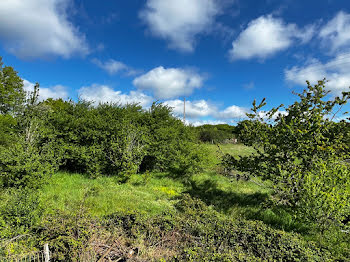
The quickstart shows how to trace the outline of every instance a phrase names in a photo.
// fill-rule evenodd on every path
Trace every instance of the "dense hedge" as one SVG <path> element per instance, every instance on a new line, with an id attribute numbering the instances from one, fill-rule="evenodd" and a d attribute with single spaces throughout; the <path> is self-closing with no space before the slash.
<path id="1" fill-rule="evenodd" d="M 173 116 L 170 108 L 164 105 L 154 103 L 149 110 L 143 110 L 139 105 L 130 105 L 102 104 L 94 106 L 87 102 L 76 102 L 50 99 L 25 108 L 23 115 L 15 117 L 9 115 L 0 117 L 0 125 L 3 126 L 4 140 L 1 144 L 0 162 L 1 180 L 3 186 L 25 186 L 36 187 L 41 183 L 40 179 L 43 179 L 56 170 L 58 165 L 61 169 L 87 174 L 91 177 L 96 177 L 101 175 L 116 176 L 123 182 L 133 173 L 156 170 L 163 171 L 170 171 L 179 175 L 194 172 L 199 169 L 203 153 L 196 141 L 196 135 L 193 129 L 184 125 L 181 121 Z"/>
<path id="2" fill-rule="evenodd" d="M 48 128 L 47 136 L 43 138 L 44 142 L 53 137 L 57 151 L 61 156 L 61 168 L 76 172 L 86 173 L 93 177 L 101 175 L 116 175 L 122 179 L 126 178 L 132 173 L 155 170 L 166 171 L 172 170 L 181 173 L 193 171 L 197 168 L 200 161 L 199 151 L 197 149 L 195 134 L 191 128 L 184 126 L 182 122 L 173 116 L 170 108 L 164 105 L 154 103 L 149 110 L 143 110 L 139 105 L 128 105 L 124 106 L 113 104 L 101 104 L 95 107 L 85 102 L 67 102 L 60 100 L 47 100 L 44 105 L 50 108 L 45 124 Z"/>

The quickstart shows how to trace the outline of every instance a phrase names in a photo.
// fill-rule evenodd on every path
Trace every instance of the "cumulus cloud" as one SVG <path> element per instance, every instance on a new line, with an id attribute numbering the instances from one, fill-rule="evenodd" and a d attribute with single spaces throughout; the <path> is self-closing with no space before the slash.
<path id="1" fill-rule="evenodd" d="M 193 126 L 212 125 L 224 124 L 228 124 L 228 122 L 227 121 L 217 120 L 186 120 L 186 124 L 189 125 L 189 124 Z"/>
<path id="2" fill-rule="evenodd" d="M 245 118 L 248 111 L 248 110 L 242 107 L 236 106 L 237 105 L 233 105 L 229 107 L 228 107 L 222 111 L 219 111 L 216 115 L 217 118 L 224 119 L 242 118 Z"/>
<path id="3" fill-rule="evenodd" d="M 203 100 L 186 101 L 186 114 L 187 124 L 197 125 L 208 124 L 231 123 L 235 122 L 235 121 L 246 117 L 246 112 L 249 111 L 245 108 L 234 105 L 221 110 L 211 102 L 201 99 Z M 113 90 L 110 86 L 94 84 L 94 85 L 81 88 L 78 92 L 81 99 L 94 102 L 95 106 L 101 103 L 119 103 L 123 105 L 134 103 L 140 104 L 144 109 L 149 108 L 155 99 L 151 96 L 146 95 L 140 91 L 130 91 L 129 94 L 123 93 L 118 90 Z M 162 103 L 172 108 L 175 116 L 182 118 L 183 115 L 184 101 L 177 99 L 172 100 L 163 100 Z"/>
<path id="4" fill-rule="evenodd" d="M 216 114 L 217 108 L 211 104 L 207 101 L 203 100 L 198 100 L 196 101 L 186 101 L 186 116 L 190 118 L 194 118 L 203 117 Z M 184 106 L 184 102 L 183 100 L 175 99 L 177 100 L 172 100 L 164 101 L 166 102 L 164 103 L 173 108 L 173 112 L 177 115 L 181 115 L 183 114 Z"/>
<path id="5" fill-rule="evenodd" d="M 54 86 L 47 88 L 40 87 L 39 92 L 39 100 L 42 101 L 48 99 L 48 98 L 59 99 L 59 98 L 66 99 L 68 98 L 68 93 L 67 88 L 61 85 L 58 85 Z M 34 90 L 34 86 L 35 84 L 27 80 L 23 80 L 24 88 L 25 91 L 28 92 L 33 92 Z"/>
<path id="6" fill-rule="evenodd" d="M 211 117 L 221 122 L 225 120 L 245 118 L 248 111 L 248 109 L 234 105 L 228 107 L 222 110 L 213 104 L 205 100 L 196 100 L 194 101 L 186 101 L 186 116 L 190 119 L 196 119 L 192 121 L 192 122 L 204 117 Z M 173 108 L 174 115 L 182 116 L 184 108 L 184 101 L 178 99 L 174 100 L 170 100 L 163 102 Z"/>
<path id="7" fill-rule="evenodd" d="M 103 62 L 100 60 L 96 58 L 95 58 L 91 60 L 93 63 L 111 75 L 114 75 L 118 73 L 123 73 L 128 76 L 132 76 L 137 74 L 140 72 L 136 70 L 119 61 L 112 59 L 107 60 Z"/>
<path id="8" fill-rule="evenodd" d="M 67 8 L 70 0 L 32 0 L 28 1 L 20 0 L 0 0 L 0 39 L 3 43 L 5 48 L 10 52 L 21 58 L 29 58 L 44 57 L 52 55 L 58 55 L 67 58 L 75 54 L 79 54 L 83 55 L 88 53 L 88 47 L 85 41 L 85 37 L 68 19 Z"/>
<path id="9" fill-rule="evenodd" d="M 323 41 L 323 44 L 333 53 L 340 51 L 344 52 L 345 47 L 348 51 L 350 47 L 350 14 L 340 11 L 336 16 L 320 29 L 319 36 Z"/>
<path id="10" fill-rule="evenodd" d="M 281 19 L 275 18 L 271 15 L 266 16 L 262 16 L 250 22 L 245 30 L 241 32 L 237 39 L 233 41 L 232 48 L 229 53 L 232 60 L 257 58 L 264 59 L 273 55 L 280 51 L 285 50 L 298 40 L 302 43 L 308 42 L 312 37 L 314 33 L 314 26 L 308 26 L 303 29 L 299 29 L 296 24 L 287 24 Z"/>
<path id="11" fill-rule="evenodd" d="M 104 103 L 119 103 L 123 105 L 137 103 L 143 107 L 147 107 L 153 102 L 153 98 L 141 92 L 136 91 L 132 91 L 128 94 L 122 93 L 121 91 L 117 91 L 106 85 L 92 84 L 94 85 L 80 88 L 78 92 L 81 99 L 94 102 L 95 104 Z"/>
<path id="12" fill-rule="evenodd" d="M 92 59 L 92 62 L 105 71 L 110 74 L 113 75 L 121 71 L 125 70 L 129 69 L 128 68 L 124 63 L 117 61 L 113 59 L 110 59 L 104 62 L 100 61 L 101 60 L 94 58 L 96 59 Z"/>
<path id="13" fill-rule="evenodd" d="M 206 31 L 214 24 L 216 16 L 220 13 L 221 6 L 218 0 L 179 0 L 175 1 L 171 0 L 147 0 L 145 8 L 141 11 L 140 16 L 143 21 L 147 24 L 152 34 L 168 41 L 170 48 L 177 49 L 187 52 L 190 52 L 194 50 L 195 40 L 196 36 Z"/>
<path id="14" fill-rule="evenodd" d="M 347 90 L 350 85 L 350 71 L 348 70 L 350 63 L 350 53 L 346 53 L 342 54 L 339 54 L 334 58 L 324 63 L 315 60 L 311 63 L 304 66 L 295 66 L 289 69 L 285 69 L 285 78 L 288 82 L 300 85 L 305 85 L 305 81 L 308 80 L 313 84 L 317 83 L 318 80 L 323 80 L 321 79 L 326 78 L 330 81 L 325 85 L 328 89 L 335 93 L 339 93 L 343 91 Z"/>
<path id="15" fill-rule="evenodd" d="M 140 90 L 148 90 L 153 92 L 156 98 L 163 99 L 167 99 L 176 97 L 181 96 L 187 96 L 191 94 L 194 90 L 194 89 L 202 87 L 204 79 L 201 75 L 191 70 L 176 68 L 170 68 L 166 69 L 161 66 L 156 68 L 155 68 L 145 74 L 138 77 L 134 79 L 133 84 Z"/>

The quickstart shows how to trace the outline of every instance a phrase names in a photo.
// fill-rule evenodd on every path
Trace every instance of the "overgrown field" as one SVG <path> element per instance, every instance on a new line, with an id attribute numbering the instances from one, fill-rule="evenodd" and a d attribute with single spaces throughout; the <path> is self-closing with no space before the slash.
<path id="1" fill-rule="evenodd" d="M 215 208 L 228 214 L 238 212 L 242 207 L 246 208 L 245 203 L 258 201 L 269 193 L 268 189 L 249 181 L 241 181 L 218 174 L 218 165 L 220 161 L 220 152 L 217 145 L 204 145 L 204 149 L 210 154 L 208 158 L 210 161 L 203 172 L 194 175 L 189 178 L 182 179 L 167 173 L 150 172 L 141 175 L 139 174 L 132 175 L 127 183 L 121 183 L 113 177 L 101 177 L 94 179 L 82 174 L 63 172 L 59 172 L 53 175 L 46 185 L 41 190 L 41 201 L 46 204 L 46 212 L 51 212 L 57 209 L 68 212 L 76 209 L 75 205 L 81 201 L 85 201 L 85 205 L 88 209 L 91 216 L 104 216 L 112 214 L 116 212 L 139 212 L 145 215 L 158 215 L 166 212 L 170 212 L 174 211 L 174 205 L 178 202 L 181 195 L 187 193 L 201 199 L 211 205 Z M 234 145 L 221 145 L 220 148 L 226 153 L 231 153 L 237 155 L 245 155 L 254 151 L 250 148 L 240 145 Z"/>
<path id="2" fill-rule="evenodd" d="M 58 172 L 51 177 L 46 185 L 40 190 L 39 197 L 44 219 L 38 230 L 43 234 L 40 241 L 49 241 L 54 251 L 54 258 L 60 260 L 89 260 L 99 256 L 113 245 L 113 239 L 119 243 L 107 257 L 113 258 L 128 257 L 127 251 L 138 252 L 130 260 L 140 261 L 145 260 L 175 261 L 179 260 L 210 261 L 272 261 L 276 260 L 291 261 L 333 261 L 334 257 L 323 249 L 325 247 L 318 234 L 310 234 L 306 225 L 299 221 L 287 210 L 271 207 L 266 204 L 273 192 L 269 183 L 253 177 L 248 181 L 232 176 L 223 175 L 219 164 L 223 153 L 229 153 L 236 156 L 244 156 L 255 154 L 255 150 L 241 144 L 224 144 L 220 145 L 206 144 L 202 147 L 208 154 L 209 161 L 202 172 L 186 178 L 180 178 L 169 173 L 152 172 L 140 175 L 136 174 L 131 176 L 127 183 L 122 183 L 113 177 L 90 178 L 85 174 Z M 344 239 L 336 243 L 341 245 L 335 246 L 333 251 L 345 259 L 349 251 L 348 236 L 343 234 Z M 244 241 L 238 246 L 233 241 Z M 78 237 L 74 230 L 82 231 Z M 271 242 L 278 246 L 271 249 Z M 17 247 L 13 242 L 13 252 Z M 30 238 L 23 243 L 30 243 Z M 19 241 L 18 245 L 24 244 Z"/>
<path id="3" fill-rule="evenodd" d="M 49 243 L 53 261 L 314 261 L 350 261 L 350 126 L 348 118 L 337 122 L 332 120 L 350 98 L 350 92 L 343 92 L 342 97 L 329 97 L 323 80 L 314 86 L 309 85 L 293 104 L 281 110 L 282 106 L 264 112 L 265 99 L 259 105 L 254 100 L 250 115 L 236 126 L 223 125 L 194 127 L 186 125 L 172 114 L 172 109 L 161 103 L 155 103 L 147 110 L 136 104 L 124 105 L 107 103 L 96 105 L 86 101 L 38 100 L 39 85 L 30 93 L 24 92 L 23 81 L 11 67 L 3 66 L 0 58 L 0 259 L 41 250 L 44 244 Z M 239 139 L 239 144 L 226 143 Z"/>

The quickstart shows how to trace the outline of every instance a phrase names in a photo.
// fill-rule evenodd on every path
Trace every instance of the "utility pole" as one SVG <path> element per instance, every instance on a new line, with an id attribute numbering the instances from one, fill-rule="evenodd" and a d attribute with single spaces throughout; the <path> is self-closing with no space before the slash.
<path id="1" fill-rule="evenodd" d="M 184 105 L 183 118 L 183 122 L 185 125 L 186 121 L 186 98 L 184 98 Z"/>

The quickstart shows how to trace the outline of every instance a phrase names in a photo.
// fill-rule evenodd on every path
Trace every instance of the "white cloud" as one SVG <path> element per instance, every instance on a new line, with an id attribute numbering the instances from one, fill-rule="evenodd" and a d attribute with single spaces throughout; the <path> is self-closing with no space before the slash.
<path id="1" fill-rule="evenodd" d="M 329 48 L 332 53 L 339 51 L 344 52 L 345 47 L 348 51 L 350 47 L 350 14 L 341 11 L 321 29 L 319 33 L 319 37 L 323 39 L 323 45 Z"/>
<path id="2" fill-rule="evenodd" d="M 186 116 L 190 118 L 194 118 L 203 117 L 215 114 L 217 110 L 215 106 L 212 105 L 208 102 L 204 100 L 200 100 L 196 101 L 186 101 Z M 173 112 L 177 115 L 181 116 L 183 114 L 184 106 L 184 101 L 182 100 L 177 99 L 175 100 L 170 100 L 163 102 L 167 105 L 173 108 Z"/>
<path id="3" fill-rule="evenodd" d="M 225 124 L 229 124 L 225 121 L 219 120 L 186 120 L 186 124 L 188 125 L 190 124 L 193 126 L 212 125 Z"/>
<path id="4" fill-rule="evenodd" d="M 285 79 L 289 82 L 294 83 L 300 85 L 306 85 L 306 80 L 309 80 L 311 84 L 315 84 L 319 80 L 323 80 L 321 79 L 326 78 L 330 81 L 325 85 L 328 89 L 335 93 L 339 93 L 343 91 L 347 90 L 350 85 L 350 72 L 348 69 L 350 65 L 350 53 L 345 53 L 343 54 L 338 54 L 336 57 L 325 63 L 317 62 L 298 67 L 299 66 L 295 66 L 290 69 L 285 69 Z"/>
<path id="5" fill-rule="evenodd" d="M 272 115 L 271 119 L 274 120 L 280 115 L 286 115 L 288 114 L 287 111 L 281 110 L 277 110 L 277 112 Z M 268 120 L 270 118 L 268 114 L 268 111 L 263 111 L 263 110 L 258 112 L 258 116 L 266 120 Z"/>
<path id="6" fill-rule="evenodd" d="M 93 63 L 111 75 L 114 75 L 118 73 L 122 73 L 128 76 L 134 76 L 140 73 L 140 71 L 138 70 L 136 70 L 119 61 L 112 59 L 107 60 L 104 62 L 96 58 L 95 58 L 91 60 Z"/>
<path id="7" fill-rule="evenodd" d="M 248 112 L 247 109 L 234 105 L 222 110 L 206 100 L 196 100 L 194 101 L 186 100 L 186 116 L 187 124 L 197 125 L 208 124 L 232 123 L 239 119 L 246 117 L 245 113 Z M 82 87 L 78 92 L 81 99 L 94 102 L 95 105 L 102 103 L 119 103 L 123 105 L 127 104 L 136 103 L 140 104 L 144 109 L 149 108 L 152 103 L 156 99 L 139 91 L 130 91 L 129 95 L 117 90 L 113 90 L 110 86 L 94 84 L 94 85 L 86 87 Z M 166 100 L 162 103 L 172 108 L 174 115 L 182 119 L 183 115 L 184 101 L 177 99 L 172 100 Z"/>
<path id="8" fill-rule="evenodd" d="M 248 111 L 247 109 L 235 105 L 231 105 L 233 106 L 228 107 L 222 111 L 218 112 L 215 116 L 221 119 L 230 119 L 241 118 L 245 118 Z"/>
<path id="9" fill-rule="evenodd" d="M 194 119 L 205 117 L 212 117 L 221 121 L 229 119 L 233 119 L 246 118 L 246 113 L 249 111 L 245 108 L 234 105 L 228 107 L 223 110 L 221 110 L 217 107 L 211 103 L 205 100 L 190 101 L 186 100 L 186 117 Z M 178 116 L 182 116 L 184 108 L 184 101 L 177 99 L 175 100 L 170 100 L 163 102 L 173 108 L 173 112 Z"/>
<path id="10" fill-rule="evenodd" d="M 141 19 L 149 26 L 151 32 L 156 36 L 168 40 L 170 48 L 178 49 L 182 51 L 189 52 L 193 51 L 195 43 L 195 39 L 198 34 L 208 31 L 215 21 L 215 17 L 220 13 L 221 6 L 217 0 L 148 0 L 144 9 L 140 14 Z"/>
<path id="11" fill-rule="evenodd" d="M 82 87 L 78 92 L 81 99 L 89 101 L 95 102 L 95 104 L 102 103 L 119 103 L 123 105 L 137 103 L 143 107 L 147 107 L 153 102 L 153 98 L 142 93 L 137 91 L 132 91 L 128 94 L 124 94 L 120 91 L 113 90 L 113 89 L 106 85 L 93 84 L 92 86 Z"/>
<path id="12" fill-rule="evenodd" d="M 133 83 L 138 89 L 143 90 L 149 90 L 153 92 L 156 98 L 163 99 L 167 99 L 176 97 L 181 96 L 187 96 L 191 94 L 196 88 L 200 88 L 203 84 L 204 78 L 200 75 L 192 70 L 183 69 L 177 68 L 170 68 L 166 69 L 161 66 L 156 68 L 143 75 L 134 79 Z"/>
<path id="13" fill-rule="evenodd" d="M 68 98 L 68 93 L 67 88 L 61 85 L 57 85 L 49 88 L 45 88 L 41 87 L 39 89 L 39 100 L 42 101 L 48 99 L 48 98 L 59 99 L 59 98 L 66 99 Z M 24 88 L 25 91 L 28 92 L 33 92 L 35 84 L 30 82 L 27 80 L 23 80 Z"/>
<path id="14" fill-rule="evenodd" d="M 259 58 L 264 59 L 278 52 L 286 49 L 292 45 L 297 40 L 304 43 L 310 40 L 314 33 L 314 26 L 308 26 L 304 29 L 300 29 L 294 24 L 287 24 L 281 19 L 275 18 L 271 15 L 267 16 L 262 16 L 250 22 L 245 30 L 241 32 L 237 39 L 232 44 L 232 48 L 230 51 L 230 58 L 233 60 L 244 59 Z"/>
<path id="15" fill-rule="evenodd" d="M 115 59 L 110 59 L 104 62 L 101 61 L 95 58 L 96 59 L 92 59 L 92 62 L 105 71 L 110 74 L 113 75 L 121 71 L 128 70 L 128 65 L 127 67 L 124 63 L 114 60 Z"/>
<path id="16" fill-rule="evenodd" d="M 84 37 L 79 31 L 68 19 L 67 8 L 71 0 L 0 0 L 0 39 L 3 43 L 5 48 L 12 53 L 19 57 L 24 58 L 44 57 L 52 55 L 58 55 L 67 58 L 75 54 L 84 54 L 88 53 L 88 48 Z"/>

